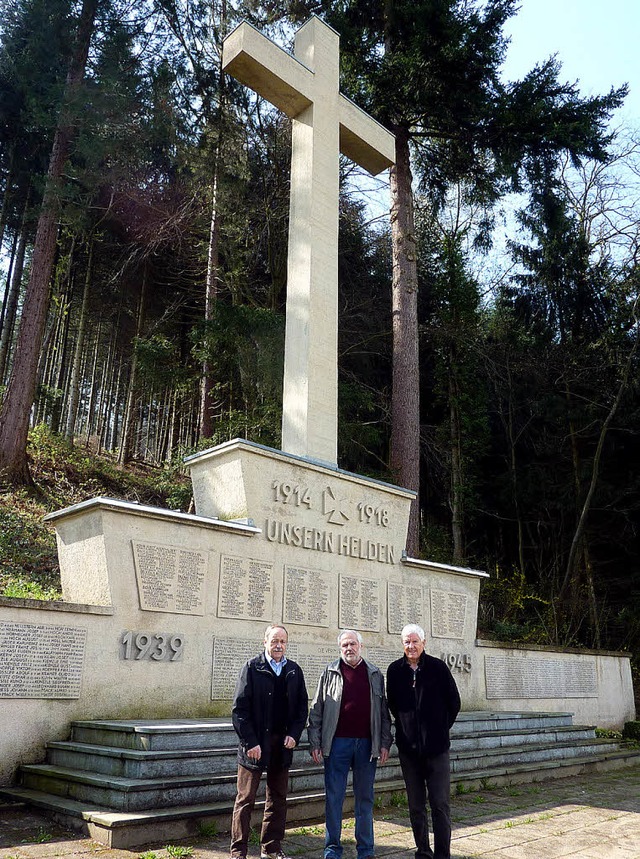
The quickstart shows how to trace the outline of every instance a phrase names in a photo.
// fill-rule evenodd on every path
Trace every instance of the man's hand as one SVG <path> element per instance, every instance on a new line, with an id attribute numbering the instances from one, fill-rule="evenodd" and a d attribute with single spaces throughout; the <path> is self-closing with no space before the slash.
<path id="1" fill-rule="evenodd" d="M 294 738 L 290 736 L 286 736 L 284 739 L 284 747 L 287 749 L 294 749 L 296 745 L 296 742 Z"/>
<path id="2" fill-rule="evenodd" d="M 389 749 L 383 748 L 381 748 L 379 758 L 379 764 L 384 765 L 387 761 L 389 757 Z"/>
<path id="3" fill-rule="evenodd" d="M 311 754 L 313 759 L 316 764 L 320 764 L 323 759 L 322 750 L 318 748 L 319 749 L 312 749 Z"/>
<path id="4" fill-rule="evenodd" d="M 246 754 L 249 759 L 257 761 L 261 758 L 261 745 L 257 745 L 247 750 Z"/>

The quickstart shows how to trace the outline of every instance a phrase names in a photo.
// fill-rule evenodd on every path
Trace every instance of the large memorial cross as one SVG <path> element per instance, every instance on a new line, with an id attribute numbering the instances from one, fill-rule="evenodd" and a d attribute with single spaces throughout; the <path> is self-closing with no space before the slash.
<path id="1" fill-rule="evenodd" d="M 282 448 L 285 452 L 337 465 L 337 324 L 339 157 L 340 151 L 375 176 L 394 162 L 394 136 L 339 92 L 339 35 L 315 15 L 296 32 L 293 57 L 245 22 L 224 40 L 223 68 L 292 118 L 292 149 L 282 434 Z"/>

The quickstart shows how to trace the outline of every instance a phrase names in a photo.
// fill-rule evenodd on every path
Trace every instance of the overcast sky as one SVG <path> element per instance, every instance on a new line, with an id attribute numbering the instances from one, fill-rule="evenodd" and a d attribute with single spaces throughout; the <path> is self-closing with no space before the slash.
<path id="1" fill-rule="evenodd" d="M 581 93 L 586 96 L 607 93 L 612 85 L 617 87 L 626 82 L 630 88 L 625 107 L 618 116 L 636 127 L 640 126 L 640 0 L 549 0 L 521 0 L 521 9 L 507 24 L 506 31 L 512 38 L 504 69 L 506 79 L 519 79 L 537 63 L 556 53 L 562 64 L 561 80 L 579 81 Z"/>

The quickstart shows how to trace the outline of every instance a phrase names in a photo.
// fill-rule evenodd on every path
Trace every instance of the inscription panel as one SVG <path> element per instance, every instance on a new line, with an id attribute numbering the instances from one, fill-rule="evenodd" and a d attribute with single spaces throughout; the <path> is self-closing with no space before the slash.
<path id="1" fill-rule="evenodd" d="M 284 594 L 283 619 L 285 623 L 298 624 L 308 626 L 329 627 L 330 623 L 329 606 L 330 584 L 330 575 L 327 571 L 314 570 L 291 566 L 284 566 Z"/>
<path id="2" fill-rule="evenodd" d="M 260 560 L 224 555 L 221 558 L 221 565 L 217 613 L 219 617 L 269 621 L 272 617 L 273 587 L 273 564 Z"/>
<path id="3" fill-rule="evenodd" d="M 424 627 L 423 591 L 421 585 L 409 585 L 388 581 L 387 586 L 387 622 L 388 632 L 394 634 L 400 634 L 404 626 L 409 623 L 416 623 Z"/>
<path id="4" fill-rule="evenodd" d="M 80 695 L 87 634 L 85 629 L 72 627 L 0 621 L 0 698 L 77 699 Z"/>
<path id="5" fill-rule="evenodd" d="M 258 639 L 247 639 L 221 638 L 217 637 L 213 641 L 211 700 L 228 700 L 233 698 L 236 684 L 241 668 L 246 662 L 259 654 L 264 648 L 263 642 Z M 287 646 L 287 656 L 298 663 L 298 647 L 294 643 Z"/>
<path id="6" fill-rule="evenodd" d="M 395 661 L 403 656 L 403 651 L 400 642 L 397 650 L 388 648 L 372 647 L 366 647 L 363 652 L 364 658 L 377 666 L 386 677 L 386 672 L 388 667 L 391 662 Z"/>
<path id="7" fill-rule="evenodd" d="M 310 702 L 315 694 L 320 677 L 326 666 L 340 657 L 339 650 L 336 639 L 336 645 L 300 645 L 299 650 L 299 662 L 303 671 L 305 679 L 305 683 L 309 694 Z"/>
<path id="8" fill-rule="evenodd" d="M 373 580 L 344 575 L 340 575 L 339 590 L 339 627 L 344 628 L 350 628 L 362 631 L 380 631 L 380 601 L 379 594 L 380 584 L 378 580 Z"/>
<path id="9" fill-rule="evenodd" d="M 431 589 L 430 595 L 431 603 L 431 633 L 433 637 L 460 639 L 464 638 L 464 633 L 467 611 L 468 596 L 465 594 L 435 589 Z"/>
<path id="10" fill-rule="evenodd" d="M 204 590 L 207 560 L 206 553 L 173 546 L 132 541 L 136 574 L 141 610 L 204 616 Z"/>
<path id="11" fill-rule="evenodd" d="M 572 698 L 597 697 L 597 676 L 595 659 L 538 659 L 522 656 L 486 655 L 485 660 L 485 676 L 487 692 L 487 698 L 505 698 L 509 699 L 528 698 Z"/>

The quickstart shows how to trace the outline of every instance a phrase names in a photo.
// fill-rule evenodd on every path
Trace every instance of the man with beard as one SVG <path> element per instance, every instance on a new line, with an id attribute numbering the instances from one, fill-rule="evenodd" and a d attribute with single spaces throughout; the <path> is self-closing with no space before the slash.
<path id="1" fill-rule="evenodd" d="M 372 859 L 374 852 L 373 814 L 374 792 L 373 788 L 377 762 L 386 763 L 391 745 L 390 717 L 385 696 L 383 675 L 376 666 L 362 659 L 362 637 L 355 630 L 344 630 L 338 636 L 341 657 L 328 665 L 320 678 L 309 716 L 308 734 L 313 761 L 318 764 L 324 759 L 324 773 L 326 800 L 326 829 L 324 859 L 341 859 L 343 849 L 341 842 L 342 812 L 349 770 L 353 769 L 353 787 L 355 803 L 355 831 L 358 859 Z"/>

